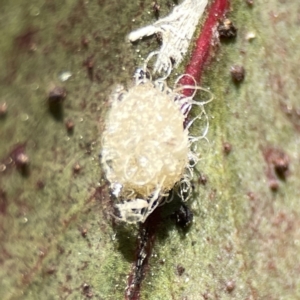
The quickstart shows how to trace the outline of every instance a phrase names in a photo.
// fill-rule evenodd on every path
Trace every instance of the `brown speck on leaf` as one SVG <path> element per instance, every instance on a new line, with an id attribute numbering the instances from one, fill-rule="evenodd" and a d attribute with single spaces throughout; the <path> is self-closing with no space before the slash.
<path id="1" fill-rule="evenodd" d="M 89 40 L 85 37 L 82 37 L 81 41 L 81 45 L 85 48 L 87 48 L 89 44 Z"/>
<path id="2" fill-rule="evenodd" d="M 73 171 L 76 175 L 77 174 L 80 172 L 81 168 L 80 164 L 78 162 L 74 164 L 76 165 L 73 166 Z"/>
<path id="3" fill-rule="evenodd" d="M 20 34 L 15 38 L 15 48 L 19 51 L 32 51 L 33 45 L 35 44 L 34 40 L 36 39 L 36 35 L 38 31 L 38 29 L 34 28 L 28 28 Z"/>
<path id="4" fill-rule="evenodd" d="M 226 285 L 226 290 L 229 294 L 230 293 L 235 289 L 235 282 L 232 280 L 231 280 L 227 282 Z"/>
<path id="5" fill-rule="evenodd" d="M 81 231 L 82 238 L 83 236 L 85 238 L 87 236 L 87 232 L 88 232 L 86 228 L 83 228 Z"/>
<path id="6" fill-rule="evenodd" d="M 49 111 L 52 115 L 57 121 L 63 121 L 63 106 L 62 104 L 67 95 L 65 88 L 51 84 L 50 89 L 48 93 L 48 101 Z"/>
<path id="7" fill-rule="evenodd" d="M 207 292 L 205 292 L 202 296 L 204 300 L 208 300 L 211 299 L 211 295 Z"/>
<path id="8" fill-rule="evenodd" d="M 277 174 L 281 179 L 285 179 L 288 174 L 289 168 L 289 157 L 284 153 L 280 153 L 278 157 L 274 158 L 274 167 Z"/>
<path id="9" fill-rule="evenodd" d="M 154 14 L 157 19 L 159 18 L 160 6 L 157 1 L 153 1 L 152 3 L 152 7 Z"/>
<path id="10" fill-rule="evenodd" d="M 85 282 L 82 286 L 83 291 L 86 292 L 88 289 L 89 291 L 90 286 L 86 283 Z"/>
<path id="11" fill-rule="evenodd" d="M 252 0 L 246 0 L 246 3 L 250 6 L 252 6 L 254 3 L 254 1 Z"/>
<path id="12" fill-rule="evenodd" d="M 56 269 L 54 266 L 50 266 L 46 271 L 46 274 L 49 275 L 54 275 L 52 274 L 56 273 L 57 270 Z"/>
<path id="13" fill-rule="evenodd" d="M 245 70 L 243 66 L 239 65 L 235 65 L 231 67 L 230 70 L 231 75 L 234 82 L 239 83 L 243 81 L 245 77 Z"/>
<path id="14" fill-rule="evenodd" d="M 0 214 L 5 214 L 7 210 L 8 202 L 7 196 L 5 191 L 1 189 L 0 190 Z"/>
<path id="15" fill-rule="evenodd" d="M 88 69 L 92 69 L 94 66 L 94 58 L 93 56 L 89 56 L 84 62 L 83 65 L 87 67 Z"/>
<path id="16" fill-rule="evenodd" d="M 209 198 L 212 202 L 213 201 L 216 199 L 216 189 L 213 189 L 209 194 Z"/>
<path id="17" fill-rule="evenodd" d="M 290 160 L 287 154 L 282 150 L 277 148 L 270 147 L 266 149 L 265 148 L 264 155 L 265 159 L 268 164 L 268 168 L 269 174 L 272 178 L 272 175 L 276 175 L 279 179 L 283 180 L 287 180 L 286 179 L 289 174 L 289 166 Z"/>
<path id="18" fill-rule="evenodd" d="M 289 103 L 288 105 L 285 101 L 281 101 L 280 103 L 280 107 L 282 111 L 283 111 L 297 131 L 300 132 L 300 108 L 298 107 L 292 107 Z"/>
<path id="19" fill-rule="evenodd" d="M 181 275 L 185 272 L 185 268 L 181 265 L 179 265 L 181 264 L 177 265 L 176 270 L 178 275 L 181 276 L 183 276 Z"/>
<path id="20" fill-rule="evenodd" d="M 68 274 L 66 276 L 66 280 L 67 282 L 71 280 L 72 280 L 72 275 Z"/>
<path id="21" fill-rule="evenodd" d="M 36 184 L 38 190 L 42 190 L 45 186 L 45 185 L 44 181 L 40 180 L 38 180 Z"/>
<path id="22" fill-rule="evenodd" d="M 0 118 L 6 116 L 7 112 L 7 104 L 6 102 L 2 102 L 1 104 L 0 102 Z"/>
<path id="23" fill-rule="evenodd" d="M 47 250 L 43 248 L 40 248 L 38 251 L 38 256 L 42 258 L 44 258 L 47 254 Z"/>
<path id="24" fill-rule="evenodd" d="M 223 150 L 226 155 L 227 155 L 232 151 L 232 147 L 230 143 L 228 142 L 224 142 L 223 145 Z"/>
<path id="25" fill-rule="evenodd" d="M 95 63 L 94 56 L 93 55 L 89 56 L 83 63 L 83 67 L 84 65 L 87 69 L 88 76 L 91 81 L 93 81 L 94 75 L 94 67 Z"/>
<path id="26" fill-rule="evenodd" d="M 162 45 L 163 40 L 162 35 L 160 32 L 157 32 L 155 35 L 157 43 L 159 44 L 157 45 Z"/>
<path id="27" fill-rule="evenodd" d="M 58 86 L 54 86 L 49 92 L 48 98 L 50 102 L 61 102 L 65 99 L 67 94 L 65 88 Z"/>
<path id="28" fill-rule="evenodd" d="M 74 123 L 73 121 L 69 119 L 69 121 L 68 119 L 65 123 L 66 128 L 68 132 L 69 133 L 73 133 L 75 124 Z"/>
<path id="29" fill-rule="evenodd" d="M 9 158 L 6 159 L 4 163 L 6 166 L 6 168 L 15 165 L 16 167 L 23 176 L 28 176 L 29 174 L 29 158 L 25 151 L 26 144 L 17 144 L 12 150 L 10 153 Z"/>
<path id="30" fill-rule="evenodd" d="M 57 245 L 57 250 L 59 254 L 64 254 L 65 253 L 65 249 L 60 245 Z"/>
<path id="31" fill-rule="evenodd" d="M 230 19 L 226 19 L 222 21 L 220 21 L 218 26 L 217 28 L 219 35 L 220 38 L 228 39 L 231 38 L 235 38 L 237 34 L 237 29 L 233 24 Z"/>
<path id="32" fill-rule="evenodd" d="M 268 183 L 271 190 L 275 192 L 279 189 L 279 184 L 277 180 L 275 179 L 269 179 L 269 182 Z"/>
<path id="33" fill-rule="evenodd" d="M 90 285 L 89 285 L 86 283 L 85 282 L 82 286 L 82 291 L 83 295 L 87 297 L 87 298 L 91 298 L 93 297 L 93 293 L 92 293 Z"/>
<path id="34" fill-rule="evenodd" d="M 203 174 L 201 174 L 198 179 L 199 184 L 201 184 L 205 186 L 207 182 L 207 176 L 206 176 Z"/>
<path id="35" fill-rule="evenodd" d="M 255 194 L 251 191 L 247 193 L 248 196 L 251 201 L 257 200 L 256 199 L 256 198 Z"/>

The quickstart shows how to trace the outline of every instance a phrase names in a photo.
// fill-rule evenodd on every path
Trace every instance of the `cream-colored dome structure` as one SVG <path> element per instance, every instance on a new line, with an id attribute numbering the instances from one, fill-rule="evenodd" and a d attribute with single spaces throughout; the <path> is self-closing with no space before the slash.
<path id="1" fill-rule="evenodd" d="M 116 93 L 108 117 L 105 130 L 102 137 L 102 163 L 107 178 L 110 182 L 118 197 L 125 202 L 117 205 L 122 219 L 130 223 L 144 220 L 158 204 L 160 197 L 168 193 L 183 176 L 188 165 L 189 144 L 188 130 L 183 128 L 184 116 L 174 98 L 169 91 L 162 91 L 154 86 L 152 82 L 148 80 L 131 88 L 127 91 L 123 90 Z"/>

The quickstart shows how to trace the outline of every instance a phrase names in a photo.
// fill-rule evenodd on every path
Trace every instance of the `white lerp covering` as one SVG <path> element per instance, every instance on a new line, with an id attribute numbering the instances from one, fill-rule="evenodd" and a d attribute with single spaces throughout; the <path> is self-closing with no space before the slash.
<path id="1" fill-rule="evenodd" d="M 106 129 L 103 134 L 103 139 L 102 162 L 108 179 L 112 185 L 121 186 L 120 195 L 123 199 L 132 199 L 137 198 L 146 199 L 159 190 L 160 195 L 172 189 L 175 183 L 179 181 L 182 177 L 188 164 L 189 144 L 188 131 L 183 128 L 184 117 L 178 106 L 170 96 L 163 92 L 153 87 L 152 83 L 149 82 L 135 86 L 123 94 L 122 100 L 114 100 L 106 124 Z"/>

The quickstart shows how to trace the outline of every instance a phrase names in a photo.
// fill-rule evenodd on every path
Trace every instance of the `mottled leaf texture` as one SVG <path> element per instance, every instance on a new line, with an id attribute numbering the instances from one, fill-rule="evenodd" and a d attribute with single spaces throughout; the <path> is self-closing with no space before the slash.
<path id="1" fill-rule="evenodd" d="M 129 32 L 168 14 L 177 1 L 160 0 L 154 12 L 152 1 L 107 1 L 59 0 L 1 1 L 0 24 L 0 299 L 124 299 L 128 278 L 136 265 L 137 252 L 150 243 L 142 240 L 151 237 L 152 255 L 141 262 L 148 262 L 143 272 L 137 273 L 142 279 L 138 298 L 151 300 L 246 299 L 300 299 L 299 271 L 300 267 L 300 130 L 299 69 L 300 51 L 299 45 L 300 1 L 270 0 L 232 0 L 228 17 L 237 29 L 235 38 L 222 40 L 212 48 L 212 58 L 203 75 L 201 85 L 211 90 L 216 98 L 206 108 L 210 120 L 209 143 L 199 142 L 198 149 L 201 159 L 195 172 L 193 197 L 186 203 L 187 219 L 184 226 L 179 226 L 175 201 L 161 208 L 162 212 L 157 224 L 151 232 L 142 235 L 137 226 L 120 224 L 111 217 L 113 202 L 99 164 L 101 137 L 110 103 L 109 95 L 116 84 L 131 84 L 133 73 L 150 51 L 159 47 L 155 37 L 131 44 L 125 39 Z M 188 61 L 187 57 L 178 70 L 179 75 Z M 237 70 L 243 70 L 244 74 L 236 74 Z M 235 80 L 235 75 L 244 80 Z M 208 96 L 200 93 L 199 98 Z"/>

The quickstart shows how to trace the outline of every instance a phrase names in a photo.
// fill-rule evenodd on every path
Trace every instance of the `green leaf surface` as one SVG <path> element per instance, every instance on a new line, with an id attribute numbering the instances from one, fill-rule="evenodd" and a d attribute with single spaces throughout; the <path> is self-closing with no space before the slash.
<path id="1" fill-rule="evenodd" d="M 109 104 L 109 95 L 116 84 L 131 84 L 133 71 L 148 53 L 156 47 L 155 37 L 131 46 L 125 38 L 130 31 L 154 20 L 150 1 L 95 1 L 59 0 L 2 1 L 0 17 L 0 104 L 7 103 L 7 112 L 0 117 L 0 299 L 125 299 L 124 292 L 134 259 L 137 245 L 137 227 L 122 224 L 116 225 L 111 218 L 112 204 L 98 158 L 101 147 L 100 138 Z M 216 99 L 206 107 L 210 120 L 209 145 L 201 140 L 198 149 L 202 158 L 197 167 L 197 171 L 208 178 L 206 186 L 194 177 L 195 194 L 188 204 L 194 214 L 193 224 L 185 231 L 178 228 L 169 217 L 160 225 L 141 291 L 141 299 L 157 300 L 178 299 L 300 299 L 299 269 L 300 265 L 300 210 L 299 206 L 300 158 L 299 144 L 300 104 L 297 93 L 300 79 L 299 20 L 300 4 L 296 1 L 255 1 L 252 7 L 242 0 L 236 0 L 231 3 L 230 18 L 239 29 L 235 41 L 222 42 L 205 74 L 202 85 L 210 88 Z M 230 66 L 242 64 L 246 71 L 245 80 L 239 84 L 234 83 L 230 74 Z M 62 87 L 68 93 L 63 101 L 49 107 L 49 94 L 55 87 Z M 274 168 L 278 158 L 289 157 L 289 172 L 280 177 Z M 15 158 L 22 152 L 30 159 L 27 165 L 18 165 Z M 161 16 L 169 12 L 168 1 L 161 1 Z M 67 130 L 65 122 L 70 120 L 74 123 L 73 132 Z M 229 142 L 232 148 L 228 155 L 223 148 Z M 62 81 L 61 74 L 72 74 L 68 80 Z M 256 37 L 249 40 L 249 33 Z"/>

